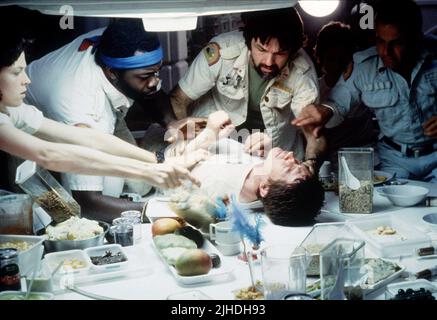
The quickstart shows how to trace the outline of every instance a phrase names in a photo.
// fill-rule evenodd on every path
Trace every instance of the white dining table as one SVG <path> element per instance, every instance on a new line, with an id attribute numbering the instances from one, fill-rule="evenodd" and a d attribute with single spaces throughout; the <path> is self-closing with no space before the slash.
<path id="1" fill-rule="evenodd" d="M 151 224 L 142 224 L 142 239 L 132 247 L 125 247 L 126 253 L 136 261 L 137 266 L 114 278 L 86 279 L 74 285 L 78 288 L 92 294 L 122 300 L 158 300 L 167 299 L 174 295 L 184 294 L 188 296 L 199 291 L 210 299 L 217 300 L 234 300 L 234 291 L 250 286 L 251 282 L 248 265 L 235 256 L 229 256 L 223 257 L 223 262 L 230 266 L 232 271 L 227 275 L 213 279 L 208 282 L 189 285 L 178 283 L 166 264 L 162 261 L 152 246 Z M 326 192 L 324 209 L 317 219 L 318 223 L 340 222 L 353 219 L 359 219 L 379 215 L 395 215 L 407 223 L 413 225 L 433 240 L 436 246 L 437 234 L 429 230 L 421 220 L 424 215 L 430 213 L 437 213 L 437 207 L 426 207 L 422 205 L 411 207 L 395 207 L 385 198 L 374 191 L 373 214 L 344 214 L 339 212 L 338 203 L 338 196 L 331 192 Z M 273 225 L 265 217 L 266 223 L 262 231 L 264 239 L 262 246 L 277 244 L 299 245 L 308 234 L 312 227 L 285 227 Z M 406 267 L 405 277 L 426 268 L 437 266 L 437 259 L 428 259 L 418 260 L 416 256 L 412 255 L 393 260 Z M 68 290 L 69 289 L 55 290 L 55 300 L 76 300 L 89 299 L 91 298 Z M 409 181 L 409 184 L 425 186 L 430 190 L 430 196 L 437 196 L 437 184 Z M 366 299 L 384 300 L 384 287 L 370 294 Z M 259 264 L 254 271 L 256 278 L 261 278 Z M 404 279 L 400 278 L 394 281 L 401 281 Z"/>

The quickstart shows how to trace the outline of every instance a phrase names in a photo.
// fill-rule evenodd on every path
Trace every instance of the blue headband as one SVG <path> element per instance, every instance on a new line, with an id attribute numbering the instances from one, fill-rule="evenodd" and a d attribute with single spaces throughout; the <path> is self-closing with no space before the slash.
<path id="1" fill-rule="evenodd" d="M 106 56 L 102 54 L 99 55 L 100 59 L 106 66 L 117 69 L 131 69 L 142 68 L 158 64 L 163 60 L 163 51 L 161 46 L 153 51 L 147 52 L 142 54 L 129 57 L 119 58 L 114 58 Z"/>

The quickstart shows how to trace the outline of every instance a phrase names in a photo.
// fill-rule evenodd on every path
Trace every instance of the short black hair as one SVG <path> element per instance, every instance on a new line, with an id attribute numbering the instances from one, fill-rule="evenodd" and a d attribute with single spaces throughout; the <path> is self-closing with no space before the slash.
<path id="1" fill-rule="evenodd" d="M 241 17 L 244 24 L 243 33 L 247 47 L 250 48 L 252 39 L 260 39 L 261 44 L 266 44 L 273 38 L 278 39 L 281 49 L 289 51 L 293 54 L 297 52 L 303 45 L 306 38 L 304 32 L 303 22 L 295 7 L 290 8 L 276 9 L 272 10 L 248 12 L 242 13 Z"/>
<path id="2" fill-rule="evenodd" d="M 160 44 L 157 34 L 153 32 L 147 32 L 144 28 L 143 23 L 141 19 L 126 18 L 117 20 L 109 25 L 102 34 L 99 45 L 97 48 L 95 56 L 97 65 L 104 67 L 104 63 L 100 60 L 99 55 L 102 54 L 109 57 L 116 58 L 132 57 L 136 51 L 149 52 L 157 49 L 160 45 Z"/>
<path id="3" fill-rule="evenodd" d="M 411 0 L 399 0 L 395 2 L 391 1 L 379 1 L 375 6 L 375 24 L 393 25 L 397 27 L 401 33 L 410 41 L 419 41 L 423 36 L 423 20 L 421 10 L 415 1 Z"/>
<path id="4" fill-rule="evenodd" d="M 8 67 L 14 64 L 14 63 L 25 50 L 27 49 L 31 42 L 29 35 L 24 31 L 19 29 L 11 28 L 6 28 L 2 22 L 1 25 L 0 36 L 2 43 L 0 51 L 0 70 L 5 67 Z"/>
<path id="5" fill-rule="evenodd" d="M 272 184 L 269 189 L 268 193 L 266 197 L 260 197 L 264 207 L 264 212 L 270 219 L 273 224 L 284 226 L 304 226 L 314 223 L 314 218 L 319 214 L 324 201 L 324 189 L 316 174 L 311 177 L 303 181 L 296 185 L 288 186 L 277 184 Z"/>
<path id="6" fill-rule="evenodd" d="M 320 59 L 322 58 L 330 47 L 342 47 L 346 49 L 350 53 L 351 57 L 356 50 L 356 46 L 354 36 L 350 26 L 339 21 L 332 21 L 322 27 L 318 34 L 315 49 L 315 56 Z"/>

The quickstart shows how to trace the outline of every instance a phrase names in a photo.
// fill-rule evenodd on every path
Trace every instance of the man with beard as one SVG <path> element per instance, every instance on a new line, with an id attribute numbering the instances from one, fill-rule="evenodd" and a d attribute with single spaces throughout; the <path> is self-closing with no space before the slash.
<path id="1" fill-rule="evenodd" d="M 299 118 L 294 120 L 294 124 L 304 126 L 309 124 L 319 126 L 314 129 L 315 136 L 327 120 L 341 121 L 341 117 L 358 104 L 363 103 L 374 112 L 382 134 L 377 146 L 381 162 L 380 169 L 392 173 L 396 173 L 398 178 L 414 179 L 437 183 L 437 58 L 436 40 L 424 38 L 422 31 L 422 17 L 420 8 L 413 0 L 401 0 L 394 4 L 389 1 L 381 1 L 376 8 L 375 27 L 375 46 L 355 54 L 353 71 L 347 80 L 341 78 L 322 105 L 310 105 L 306 107 Z"/>
<path id="2" fill-rule="evenodd" d="M 243 26 L 242 31 L 234 31 L 214 37 L 195 59 L 186 75 L 182 78 L 171 94 L 171 101 L 174 113 L 178 119 L 183 119 L 190 115 L 194 117 L 206 117 L 213 112 L 219 110 L 226 111 L 237 128 L 239 137 L 249 137 L 245 143 L 245 151 L 259 155 L 266 154 L 271 146 L 294 152 L 296 158 L 303 159 L 304 151 L 302 135 L 290 123 L 308 103 L 315 103 L 318 97 L 318 82 L 316 72 L 311 60 L 302 48 L 305 38 L 302 21 L 297 11 L 293 8 L 244 13 L 242 13 Z"/>
<path id="3" fill-rule="evenodd" d="M 160 89 L 159 71 L 162 64 L 163 54 L 157 35 L 145 31 L 141 19 L 121 19 L 104 28 L 95 30 L 79 37 L 70 43 L 33 62 L 28 66 L 27 71 L 32 82 L 28 87 L 27 103 L 37 106 L 45 116 L 54 120 L 79 127 L 89 127 L 105 133 L 113 134 L 131 143 L 136 144 L 123 119 L 133 100 L 143 102 L 148 98 L 156 95 Z M 81 206 L 83 215 L 94 218 L 103 212 L 106 220 L 120 215 L 120 212 L 127 210 L 141 210 L 143 204 L 117 198 L 124 183 L 123 179 L 83 175 L 66 173 L 61 176 L 63 184 L 72 194 Z M 126 180 L 127 184 L 133 187 L 128 191 L 146 194 L 151 187 L 138 182 Z M 108 193 L 105 187 L 119 189 Z"/>

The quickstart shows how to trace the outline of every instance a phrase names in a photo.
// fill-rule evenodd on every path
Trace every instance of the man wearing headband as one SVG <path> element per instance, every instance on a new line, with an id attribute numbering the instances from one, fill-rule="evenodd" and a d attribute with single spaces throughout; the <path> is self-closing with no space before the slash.
<path id="1" fill-rule="evenodd" d="M 160 87 L 159 71 L 163 60 L 163 52 L 156 34 L 145 31 L 141 19 L 120 19 L 107 27 L 95 30 L 81 36 L 60 48 L 31 63 L 26 70 L 32 82 L 28 87 L 26 102 L 39 108 L 45 116 L 54 120 L 79 127 L 90 127 L 116 136 L 134 144 L 134 139 L 127 127 L 124 118 L 134 99 L 142 104 L 159 93 Z M 64 173 L 62 177 L 62 183 L 72 194 L 82 207 L 82 213 L 87 216 L 94 216 L 98 212 L 104 212 L 109 216 L 115 216 L 126 210 L 142 210 L 142 204 L 129 202 L 123 199 L 117 199 L 124 185 L 124 180 L 120 178 L 112 178 Z M 145 195 L 151 187 L 138 182 L 126 180 L 127 191 Z"/>

